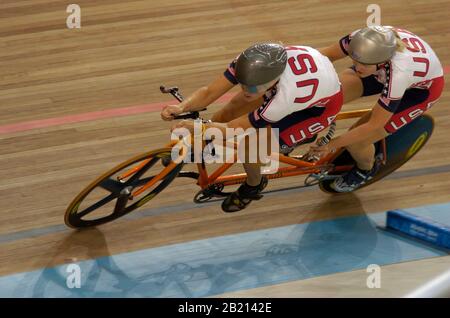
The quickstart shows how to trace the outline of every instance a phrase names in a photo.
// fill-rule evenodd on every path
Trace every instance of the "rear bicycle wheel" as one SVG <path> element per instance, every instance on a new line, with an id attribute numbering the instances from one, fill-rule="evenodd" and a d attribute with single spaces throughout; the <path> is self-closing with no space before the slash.
<path id="1" fill-rule="evenodd" d="M 82 228 L 96 226 L 112 221 L 125 215 L 138 208 L 152 199 L 172 182 L 176 178 L 184 163 L 177 164 L 163 177 L 159 180 L 151 187 L 135 198 L 131 199 L 131 192 L 135 189 L 142 186 L 156 177 L 167 167 L 164 166 L 171 157 L 171 148 L 163 148 L 157 150 L 142 154 L 128 160 L 118 165 L 100 176 L 79 193 L 69 205 L 65 213 L 65 224 L 72 228 Z M 123 174 L 136 167 L 134 172 L 128 176 L 119 180 L 118 176 L 123 176 Z"/>
<path id="2" fill-rule="evenodd" d="M 393 134 L 386 137 L 386 154 L 387 152 L 386 164 L 381 166 L 381 168 L 373 178 L 362 186 L 356 189 L 355 191 L 374 183 L 390 174 L 402 166 L 417 154 L 423 147 L 427 143 L 433 132 L 434 126 L 434 121 L 433 117 L 427 114 L 425 114 L 403 127 Z M 347 151 L 343 151 L 339 156 L 334 159 L 332 163 L 338 166 L 352 166 L 356 163 Z M 334 194 L 339 193 L 330 187 L 333 180 L 324 180 L 319 183 L 319 188 L 325 192 Z M 375 146 L 379 147 L 379 143 Z"/>

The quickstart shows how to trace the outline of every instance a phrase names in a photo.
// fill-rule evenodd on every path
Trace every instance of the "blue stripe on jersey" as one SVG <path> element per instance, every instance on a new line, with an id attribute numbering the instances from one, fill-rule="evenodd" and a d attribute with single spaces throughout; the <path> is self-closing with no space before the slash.
<path id="1" fill-rule="evenodd" d="M 265 104 L 264 104 L 256 110 L 251 112 L 248 114 L 248 118 L 250 122 L 254 128 L 263 128 L 271 124 L 273 124 L 272 123 L 266 120 L 261 114 L 265 107 Z"/>
<path id="2" fill-rule="evenodd" d="M 385 70 L 386 74 L 386 78 L 384 86 L 379 99 L 378 102 L 383 108 L 390 112 L 395 113 L 400 104 L 401 100 L 401 98 L 397 99 L 391 99 L 389 96 L 391 82 L 392 72 L 392 67 L 391 63 L 386 63 L 382 66 Z"/>

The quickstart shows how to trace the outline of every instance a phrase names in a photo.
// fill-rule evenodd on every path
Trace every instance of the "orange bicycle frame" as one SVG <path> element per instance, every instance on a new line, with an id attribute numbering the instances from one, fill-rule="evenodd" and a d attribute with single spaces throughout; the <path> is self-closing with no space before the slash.
<path id="1" fill-rule="evenodd" d="M 323 172 L 331 167 L 330 162 L 344 150 L 340 148 L 338 151 L 323 158 L 315 162 L 311 162 L 277 153 L 270 155 L 273 159 L 285 164 L 289 165 L 289 167 L 280 167 L 274 174 L 266 174 L 267 178 L 272 179 Z M 226 186 L 231 185 L 239 184 L 245 181 L 246 177 L 246 173 L 222 176 L 230 167 L 236 163 L 237 154 L 235 154 L 233 163 L 224 163 L 209 176 L 204 163 L 197 163 L 198 173 L 198 179 L 197 183 L 203 190 L 212 184 L 220 183 Z M 137 196 L 165 177 L 178 163 L 172 162 L 157 175 L 148 182 L 136 190 L 132 196 Z M 369 112 L 371 109 L 363 109 L 365 110 L 350 111 L 338 114 L 336 120 L 348 119 L 361 117 Z M 143 168 L 150 160 L 150 158 L 119 176 L 119 180 L 126 178 Z M 334 172 L 348 171 L 352 166 L 340 166 L 332 168 Z M 179 160 L 183 160 L 187 154 L 185 147 L 181 147 Z M 175 140 L 169 143 L 166 147 L 171 148 L 184 141 Z M 382 143 L 382 150 L 384 154 L 384 158 L 386 158 L 386 150 L 385 141 L 383 138 Z"/>

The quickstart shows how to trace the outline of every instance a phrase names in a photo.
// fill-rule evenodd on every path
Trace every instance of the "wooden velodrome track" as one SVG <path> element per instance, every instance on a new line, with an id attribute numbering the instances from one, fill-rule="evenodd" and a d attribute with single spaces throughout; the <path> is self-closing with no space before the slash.
<path id="1" fill-rule="evenodd" d="M 230 215 L 221 212 L 220 205 L 195 206 L 191 201 L 198 188 L 192 182 L 182 182 L 168 188 L 145 208 L 176 209 L 167 213 L 134 219 L 123 219 L 89 231 L 76 232 L 62 227 L 65 208 L 75 195 L 98 174 L 133 155 L 163 146 L 169 138 L 170 123 L 162 122 L 158 110 L 139 114 L 75 122 L 30 129 L 20 123 L 140 105 L 173 102 L 168 96 L 161 96 L 159 84 L 178 85 L 186 95 L 221 74 L 231 59 L 253 42 L 268 40 L 319 47 L 328 45 L 347 33 L 364 25 L 367 17 L 366 8 L 370 1 L 339 1 L 175 0 L 125 1 L 76 0 L 82 10 L 82 28 L 71 30 L 66 28 L 66 6 L 72 2 L 56 0 L 1 0 L 0 8 L 0 128 L 6 128 L 0 135 L 0 235 L 9 238 L 0 242 L 0 276 L 65 263 L 75 258 L 79 260 L 223 235 L 351 215 L 384 211 L 391 208 L 403 208 L 450 201 L 450 177 L 448 133 L 450 127 L 450 92 L 447 86 L 439 103 L 430 111 L 436 119 L 436 130 L 429 144 L 393 178 L 382 181 L 352 195 L 329 196 L 316 189 L 302 193 L 278 192 L 252 204 L 248 210 Z M 446 0 L 377 1 L 381 7 L 382 24 L 406 28 L 422 36 L 434 48 L 444 66 L 450 65 L 449 39 L 450 35 L 450 2 Z M 311 295 L 297 293 L 295 282 L 278 289 L 261 290 L 257 296 Z M 270 182 L 269 191 L 302 184 L 302 178 L 295 177 Z M 441 260 L 422 267 L 421 275 L 430 277 L 441 270 L 445 262 Z M 345 109 L 367 108 L 373 104 L 372 98 L 345 105 Z M 314 286 L 315 295 L 334 296 L 318 281 Z M 350 279 L 343 278 L 349 285 L 347 291 L 338 295 L 355 295 Z M 216 103 L 205 113 L 207 118 L 224 103 Z M 339 61 L 335 66 L 339 72 L 349 65 L 349 61 Z M 43 228 L 56 228 L 48 233 L 38 232 Z M 340 128 L 345 129 L 352 122 L 345 122 Z M 241 292 L 241 297 L 254 294 Z"/>

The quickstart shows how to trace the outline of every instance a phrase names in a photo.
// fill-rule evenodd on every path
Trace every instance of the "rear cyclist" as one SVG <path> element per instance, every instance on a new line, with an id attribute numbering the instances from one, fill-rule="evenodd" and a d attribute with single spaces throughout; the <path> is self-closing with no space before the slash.
<path id="1" fill-rule="evenodd" d="M 422 39 L 409 31 L 386 26 L 373 26 L 358 30 L 344 37 L 337 44 L 318 50 L 323 54 L 327 56 L 333 61 L 349 56 L 353 62 L 353 66 L 340 74 L 340 79 L 343 87 L 345 103 L 359 97 L 379 94 L 379 99 L 368 116 L 362 118 L 354 128 L 332 140 L 329 144 L 320 147 L 312 146 L 311 151 L 320 157 L 341 147 L 345 147 L 356 161 L 356 165 L 352 170 L 338 178 L 330 186 L 338 192 L 350 192 L 361 186 L 373 177 L 379 168 L 379 162 L 375 160 L 375 148 L 374 143 L 380 140 L 416 119 L 434 105 L 441 95 L 444 85 L 443 69 L 439 60 L 432 48 Z"/>

